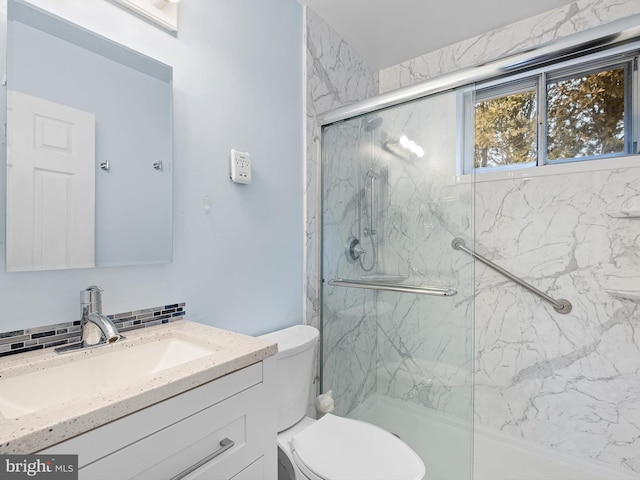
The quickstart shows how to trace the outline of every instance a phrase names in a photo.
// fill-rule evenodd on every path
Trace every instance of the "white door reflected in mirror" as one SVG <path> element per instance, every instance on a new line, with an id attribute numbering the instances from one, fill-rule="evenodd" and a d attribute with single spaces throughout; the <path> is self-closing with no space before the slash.
<path id="1" fill-rule="evenodd" d="M 8 112 L 9 158 L 8 175 L 17 168 L 16 159 L 36 154 L 32 170 L 11 181 L 9 201 L 12 218 L 7 220 L 6 245 L 6 271 L 21 271 L 165 264 L 172 262 L 172 180 L 173 138 L 172 115 L 172 67 L 22 0 L 8 0 L 6 12 L 7 26 L 7 89 L 14 95 L 25 94 L 41 100 L 46 107 L 57 106 L 53 111 L 33 109 L 40 123 L 35 127 L 25 120 L 25 130 L 18 124 L 15 112 Z M 73 112 L 91 112 L 91 126 L 84 126 Z M 32 146 L 40 142 L 37 151 L 26 153 L 16 151 L 29 143 L 27 135 L 32 135 Z M 73 163 L 80 157 L 83 165 Z"/>
<path id="2" fill-rule="evenodd" d="M 7 91 L 7 167 L 6 260 L 7 272 L 93 267 L 95 263 L 95 115 L 83 111 L 16 91 Z"/>

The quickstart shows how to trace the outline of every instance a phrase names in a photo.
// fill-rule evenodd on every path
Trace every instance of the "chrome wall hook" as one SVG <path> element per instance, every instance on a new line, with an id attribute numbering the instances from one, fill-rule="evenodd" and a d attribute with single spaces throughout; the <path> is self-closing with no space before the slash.
<path id="1" fill-rule="evenodd" d="M 100 163 L 100 165 L 99 165 L 102 170 L 108 172 L 110 168 L 110 165 L 108 160 L 104 160 L 106 161 Z"/>

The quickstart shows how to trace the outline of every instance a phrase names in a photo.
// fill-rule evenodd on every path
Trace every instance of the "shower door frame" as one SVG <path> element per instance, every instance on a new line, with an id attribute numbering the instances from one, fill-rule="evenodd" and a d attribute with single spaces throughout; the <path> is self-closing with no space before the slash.
<path id="1" fill-rule="evenodd" d="M 640 39 L 640 14 L 636 14 L 624 18 L 533 47 L 521 53 L 516 53 L 478 66 L 466 68 L 417 83 L 413 85 L 382 94 L 372 98 L 347 105 L 319 115 L 319 127 L 324 127 L 354 117 L 373 113 L 376 111 L 463 86 L 533 68 L 549 62 L 587 50 L 592 50 Z"/>
<path id="2" fill-rule="evenodd" d="M 324 192 L 323 128 L 355 117 L 374 113 L 380 110 L 489 79 L 533 68 L 545 63 L 589 49 L 596 49 L 621 43 L 626 43 L 640 39 L 640 14 L 635 14 L 615 21 L 544 43 L 520 53 L 515 53 L 481 65 L 463 69 L 421 82 L 323 113 L 318 116 L 319 138 L 317 146 L 319 200 L 317 206 L 318 247 L 316 253 L 318 296 L 319 304 L 318 313 L 321 325 L 323 316 L 323 297 L 325 281 L 323 267 L 324 236 L 323 232 L 324 218 Z M 323 335 L 320 335 L 319 348 L 318 377 L 320 388 L 323 384 L 323 358 L 324 346 Z"/>

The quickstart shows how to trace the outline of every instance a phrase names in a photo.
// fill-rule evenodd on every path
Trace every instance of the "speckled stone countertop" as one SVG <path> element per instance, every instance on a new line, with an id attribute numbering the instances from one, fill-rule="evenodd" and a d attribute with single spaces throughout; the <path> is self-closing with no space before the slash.
<path id="1" fill-rule="evenodd" d="M 10 418 L 5 418 L 0 413 L 0 453 L 9 454 L 34 453 L 60 442 L 215 379 L 263 360 L 277 353 L 277 345 L 263 340 L 184 320 L 127 332 L 125 340 L 95 348 L 77 351 L 72 353 L 58 354 L 51 348 L 40 351 L 17 354 L 0 360 L 0 397 L 7 385 L 3 385 L 3 380 L 75 362 L 105 354 L 116 355 L 118 351 L 134 348 L 138 345 L 174 338 L 186 340 L 216 351 L 212 354 L 149 374 L 134 382 L 114 388 L 107 388 L 98 394 L 73 397 L 63 402 Z M 33 388 L 38 395 L 47 396 L 47 386 Z M 104 372 L 96 371 L 94 376 L 99 378 Z"/>

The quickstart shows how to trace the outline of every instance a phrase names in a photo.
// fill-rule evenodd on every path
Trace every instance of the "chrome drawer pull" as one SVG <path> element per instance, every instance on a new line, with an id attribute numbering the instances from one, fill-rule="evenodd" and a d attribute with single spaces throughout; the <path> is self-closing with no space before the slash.
<path id="1" fill-rule="evenodd" d="M 199 468 L 216 457 L 220 455 L 226 451 L 230 449 L 235 445 L 234 441 L 233 441 L 228 438 L 225 438 L 219 442 L 220 448 L 209 455 L 194 465 L 186 469 L 174 477 L 170 480 L 179 480 L 185 477 Z"/>

